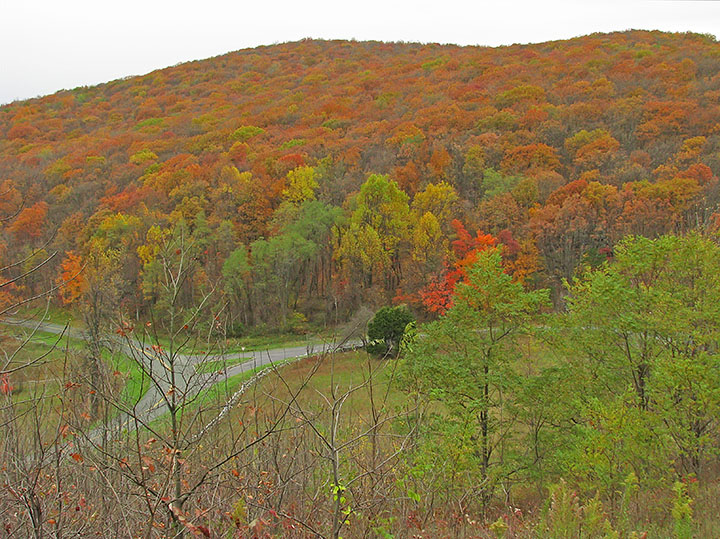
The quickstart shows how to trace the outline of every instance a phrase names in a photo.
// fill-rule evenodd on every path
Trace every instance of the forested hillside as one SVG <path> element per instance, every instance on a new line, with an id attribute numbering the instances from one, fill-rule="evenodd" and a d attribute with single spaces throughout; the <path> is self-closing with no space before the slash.
<path id="1" fill-rule="evenodd" d="M 496 48 L 309 40 L 254 49 L 0 107 L 0 536 L 16 537 L 439 538 L 621 538 L 720 537 L 720 235 L 720 44 L 706 35 L 631 31 L 542 44 Z"/>
<path id="2" fill-rule="evenodd" d="M 478 243 L 502 243 L 506 270 L 529 287 L 551 287 L 556 302 L 563 295 L 561 281 L 612 256 L 614 243 L 629 233 L 650 236 L 715 226 L 720 162 L 720 45 L 705 35 L 631 31 L 541 44 L 491 48 L 392 43 L 307 40 L 235 52 L 134 77 L 0 107 L 0 173 L 3 222 L 3 256 L 7 261 L 30 258 L 7 273 L 8 279 L 57 251 L 56 256 L 13 293 L 30 295 L 47 289 L 48 283 L 65 281 L 58 302 L 80 302 L 94 279 L 114 286 L 113 296 L 125 312 L 141 317 L 157 306 L 159 273 L 170 258 L 184 256 L 193 273 L 183 286 L 183 301 L 189 306 L 209 288 L 225 295 L 228 326 L 237 331 L 260 324 L 285 327 L 346 318 L 361 304 L 407 303 L 418 312 L 444 312 L 465 256 Z"/>

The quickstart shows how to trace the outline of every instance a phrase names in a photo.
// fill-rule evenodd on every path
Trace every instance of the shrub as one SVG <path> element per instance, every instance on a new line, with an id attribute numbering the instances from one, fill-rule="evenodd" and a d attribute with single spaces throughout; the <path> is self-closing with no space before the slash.
<path id="1" fill-rule="evenodd" d="M 399 345 L 408 324 L 415 321 L 414 317 L 404 305 L 394 307 L 386 306 L 378 310 L 372 319 L 368 324 L 368 341 L 367 350 L 371 353 L 386 356 L 392 354 L 396 356 L 399 351 Z"/>

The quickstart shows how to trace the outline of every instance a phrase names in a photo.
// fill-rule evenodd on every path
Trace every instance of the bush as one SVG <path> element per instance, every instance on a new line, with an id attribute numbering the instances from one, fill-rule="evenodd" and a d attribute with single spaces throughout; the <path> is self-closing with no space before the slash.
<path id="1" fill-rule="evenodd" d="M 399 351 L 399 345 L 408 324 L 416 320 L 404 304 L 396 307 L 385 306 L 378 310 L 372 319 L 368 324 L 368 338 L 369 342 L 366 348 L 370 353 L 386 356 L 391 354 L 396 356 Z"/>

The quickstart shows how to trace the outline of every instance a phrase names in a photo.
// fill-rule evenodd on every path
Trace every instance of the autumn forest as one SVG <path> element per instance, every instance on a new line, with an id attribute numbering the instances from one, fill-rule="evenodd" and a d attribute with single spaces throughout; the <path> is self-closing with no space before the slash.
<path id="1" fill-rule="evenodd" d="M 306 40 L 244 50 L 89 87 L 0 106 L 0 342 L 0 537 L 106 536 L 111 537 L 711 537 L 720 535 L 720 351 L 720 45 L 711 35 L 630 31 L 536 44 L 493 48 L 427 44 Z"/>

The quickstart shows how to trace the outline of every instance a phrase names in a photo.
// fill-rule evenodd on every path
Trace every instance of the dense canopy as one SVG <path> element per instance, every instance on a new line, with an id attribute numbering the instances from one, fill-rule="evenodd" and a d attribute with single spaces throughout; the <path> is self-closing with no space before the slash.
<path id="1" fill-rule="evenodd" d="M 194 238 L 197 265 L 194 286 L 216 284 L 235 298 L 233 318 L 252 324 L 259 321 L 253 302 L 273 305 L 283 321 L 294 311 L 316 318 L 336 304 L 348 312 L 364 301 L 379 305 L 393 300 L 417 307 L 453 280 L 464 255 L 454 243 L 479 230 L 503 243 L 505 268 L 520 281 L 535 287 L 550 286 L 559 298 L 562 279 L 573 277 L 579 266 L 594 266 L 612 254 L 613 245 L 627 234 L 657 235 L 714 226 L 720 163 L 720 45 L 707 35 L 632 31 L 548 43 L 494 48 L 426 44 L 307 40 L 235 52 L 93 87 L 85 87 L 0 107 L 0 175 L 6 252 L 59 251 L 38 282 L 56 279 L 72 261 L 82 266 L 94 252 L 111 250 L 123 258 L 121 300 L 133 312 L 146 310 L 153 258 L 176 227 L 185 227 Z M 242 260 L 244 278 L 227 273 Z M 438 310 L 431 300 L 424 303 L 431 313 Z M 280 252 L 297 245 L 293 255 Z M 311 232 L 302 221 L 316 223 Z"/>

